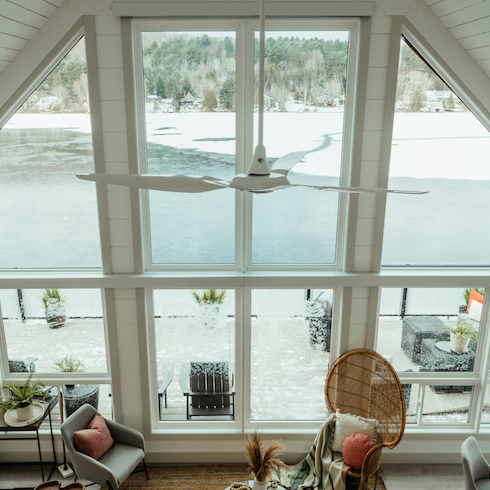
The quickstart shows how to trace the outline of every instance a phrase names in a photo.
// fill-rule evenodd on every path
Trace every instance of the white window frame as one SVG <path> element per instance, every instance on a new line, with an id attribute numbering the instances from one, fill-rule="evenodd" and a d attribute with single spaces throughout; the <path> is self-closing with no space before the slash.
<path id="1" fill-rule="evenodd" d="M 251 372 L 251 344 L 252 290 L 271 289 L 299 290 L 304 289 L 328 289 L 333 291 L 332 320 L 332 334 L 330 348 L 330 359 L 338 358 L 340 341 L 339 318 L 342 289 L 329 284 L 328 280 L 318 278 L 314 279 L 306 277 L 272 277 L 248 280 L 236 279 L 225 281 L 218 279 L 210 282 L 209 278 L 180 278 L 174 278 L 171 285 L 164 285 L 145 289 L 145 299 L 147 315 L 146 320 L 145 346 L 148 353 L 144 368 L 148 370 L 149 388 L 149 402 L 150 429 L 152 434 L 240 433 L 258 426 L 263 430 L 296 433 L 310 432 L 315 434 L 321 421 L 309 420 L 304 421 L 270 420 L 250 420 L 251 386 L 250 380 Z M 153 294 L 154 290 L 175 289 L 191 290 L 208 288 L 235 290 L 235 419 L 219 421 L 176 421 L 158 420 L 157 370 Z"/>
<path id="2" fill-rule="evenodd" d="M 171 21 L 138 20 L 132 21 L 134 92 L 136 110 L 139 172 L 146 173 L 146 149 L 141 32 L 159 30 L 174 32 L 236 31 L 236 78 L 237 82 L 236 99 L 236 173 L 243 172 L 252 156 L 253 144 L 253 46 L 254 33 L 260 28 L 257 20 L 225 20 L 221 21 L 185 20 L 176 19 Z M 336 257 L 334 264 L 252 264 L 252 197 L 251 193 L 235 191 L 235 264 L 151 264 L 150 225 L 148 191 L 140 191 L 140 204 L 142 217 L 143 269 L 148 272 L 171 271 L 235 271 L 239 272 L 252 271 L 340 271 L 344 255 L 347 215 L 347 196 L 340 192 L 337 231 Z M 344 128 L 342 150 L 341 185 L 347 185 L 349 175 L 352 143 L 355 90 L 357 79 L 356 67 L 360 21 L 356 19 L 332 19 L 298 20 L 285 19 L 267 21 L 266 30 L 294 31 L 339 30 L 349 31 L 349 44 L 346 93 L 350 94 L 346 101 L 344 115 Z M 245 134 L 245 138 L 240 138 L 240 134 Z M 240 86 L 244 79 L 244 87 Z"/>

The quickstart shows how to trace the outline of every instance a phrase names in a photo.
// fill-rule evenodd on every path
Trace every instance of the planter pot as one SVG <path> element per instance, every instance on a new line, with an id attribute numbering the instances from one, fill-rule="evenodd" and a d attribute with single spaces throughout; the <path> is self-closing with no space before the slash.
<path id="1" fill-rule="evenodd" d="M 465 353 L 468 351 L 469 341 L 470 343 L 470 338 L 458 338 L 451 332 L 450 336 L 451 350 L 456 353 Z"/>
<path id="2" fill-rule="evenodd" d="M 21 422 L 32 419 L 35 415 L 35 411 L 33 405 L 32 406 L 31 404 L 24 407 L 17 408 L 16 411 L 17 420 Z"/>
<path id="3" fill-rule="evenodd" d="M 81 384 L 79 385 L 65 385 L 63 396 L 65 404 L 65 413 L 67 418 L 79 408 L 83 405 L 87 403 L 91 405 L 96 409 L 98 409 L 99 392 L 99 385 L 89 385 Z"/>
<path id="4" fill-rule="evenodd" d="M 54 298 L 49 298 L 47 307 L 45 311 L 46 320 L 50 328 L 59 328 L 64 326 L 66 322 L 65 303 L 59 301 Z"/>
<path id="5" fill-rule="evenodd" d="M 267 481 L 261 482 L 256 479 L 258 478 L 254 478 L 253 483 L 253 487 L 252 485 L 253 490 L 266 490 L 268 486 L 268 482 Z"/>
<path id="6" fill-rule="evenodd" d="M 220 325 L 224 320 L 224 315 L 220 311 L 219 305 L 213 304 L 207 305 L 200 305 L 201 313 L 201 324 L 204 328 L 209 329 L 213 329 Z"/>

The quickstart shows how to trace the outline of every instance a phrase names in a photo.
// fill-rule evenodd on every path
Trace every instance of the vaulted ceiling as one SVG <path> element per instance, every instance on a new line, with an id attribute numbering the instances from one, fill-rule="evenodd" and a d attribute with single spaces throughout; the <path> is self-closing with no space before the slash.
<path id="1" fill-rule="evenodd" d="M 419 0 L 425 2 L 448 30 L 458 41 L 485 73 L 490 77 L 490 0 Z M 63 2 L 62 0 L 0 0 L 0 73 L 4 71 L 8 65 L 42 27 L 47 20 L 53 15 Z M 69 5 L 73 8 L 76 3 L 82 3 L 78 1 Z M 63 0 L 67 3 L 73 0 Z"/>

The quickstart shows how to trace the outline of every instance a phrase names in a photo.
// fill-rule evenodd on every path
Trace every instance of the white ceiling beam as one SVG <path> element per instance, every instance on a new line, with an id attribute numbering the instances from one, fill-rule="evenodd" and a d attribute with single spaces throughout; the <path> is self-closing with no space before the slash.
<path id="1" fill-rule="evenodd" d="M 113 2 L 112 7 L 113 16 L 124 17 L 215 17 L 251 17 L 258 16 L 259 10 L 259 1 L 186 1 L 163 2 Z M 329 2 L 307 1 L 296 2 L 286 1 L 271 1 L 266 4 L 266 16 L 271 17 L 297 17 L 320 16 L 361 17 L 374 15 L 376 2 L 358 1 Z M 404 2 L 413 0 L 400 0 Z"/>
<path id="2" fill-rule="evenodd" d="M 0 117 L 11 109 L 4 106 L 8 100 L 18 91 L 20 83 L 28 79 L 38 66 L 82 16 L 78 14 L 74 14 L 70 11 L 69 0 L 66 0 L 56 11 L 51 18 L 47 20 L 39 30 L 10 63 L 5 68 L 0 77 Z"/>

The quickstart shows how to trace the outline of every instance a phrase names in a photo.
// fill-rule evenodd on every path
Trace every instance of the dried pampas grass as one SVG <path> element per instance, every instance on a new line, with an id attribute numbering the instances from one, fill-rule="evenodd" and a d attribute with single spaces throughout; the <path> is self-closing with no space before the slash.
<path id="1" fill-rule="evenodd" d="M 245 441 L 247 452 L 247 456 L 249 467 L 251 471 L 259 482 L 265 482 L 273 470 L 280 467 L 289 470 L 288 466 L 281 460 L 277 457 L 280 452 L 285 449 L 285 446 L 276 441 L 272 441 L 263 451 L 262 438 L 262 434 L 256 430 L 250 432 L 245 435 Z"/>

